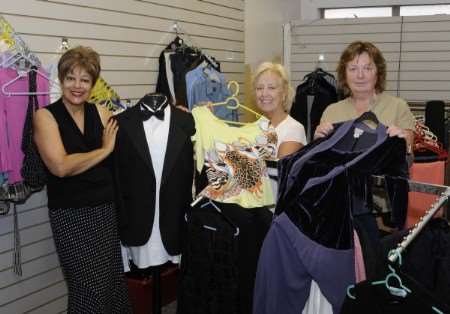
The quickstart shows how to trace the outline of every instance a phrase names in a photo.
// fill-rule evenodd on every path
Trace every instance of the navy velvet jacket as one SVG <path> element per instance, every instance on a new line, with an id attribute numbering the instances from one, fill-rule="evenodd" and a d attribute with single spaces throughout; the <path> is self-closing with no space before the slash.
<path id="1" fill-rule="evenodd" d="M 314 141 L 296 153 L 286 157 L 279 162 L 279 184 L 276 214 L 285 212 L 295 225 L 307 236 L 320 244 L 330 248 L 341 249 L 347 249 L 353 247 L 353 217 L 370 213 L 372 200 L 371 187 L 371 175 L 386 175 L 392 177 L 387 184 L 393 215 L 393 221 L 397 226 L 403 227 L 406 217 L 408 184 L 406 179 L 408 174 L 406 158 L 406 145 L 405 140 L 397 137 L 387 137 L 385 125 L 379 124 L 375 130 L 369 128 L 363 123 L 352 120 L 335 126 L 335 132 L 326 138 Z"/>

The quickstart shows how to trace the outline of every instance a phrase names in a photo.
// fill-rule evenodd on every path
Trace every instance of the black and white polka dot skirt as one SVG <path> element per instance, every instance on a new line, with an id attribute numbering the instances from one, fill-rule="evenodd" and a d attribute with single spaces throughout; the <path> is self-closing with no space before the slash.
<path id="1" fill-rule="evenodd" d="M 128 298 L 128 293 L 122 263 L 115 209 L 112 204 L 104 204 L 94 207 L 89 207 L 65 209 L 53 209 L 49 211 L 50 222 L 60 263 L 66 279 L 69 293 L 68 313 L 94 313 L 98 314 L 123 313 L 132 313 Z"/>

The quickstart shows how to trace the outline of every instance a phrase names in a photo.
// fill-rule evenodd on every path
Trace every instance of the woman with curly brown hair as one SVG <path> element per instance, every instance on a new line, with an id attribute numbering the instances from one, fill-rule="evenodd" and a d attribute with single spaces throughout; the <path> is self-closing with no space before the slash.
<path id="1" fill-rule="evenodd" d="M 415 121 L 407 103 L 403 99 L 389 95 L 384 92 L 386 81 L 386 62 L 381 52 L 376 46 L 369 42 L 356 41 L 352 43 L 346 48 L 342 54 L 337 68 L 338 80 L 341 89 L 347 97 L 343 100 L 328 106 L 322 115 L 320 124 L 315 131 L 315 138 L 325 137 L 334 130 L 333 123 L 336 123 L 357 118 L 366 111 L 372 111 L 377 117 L 379 121 L 388 127 L 387 131 L 390 136 L 397 136 L 406 139 L 409 148 L 413 141 L 413 133 Z"/>

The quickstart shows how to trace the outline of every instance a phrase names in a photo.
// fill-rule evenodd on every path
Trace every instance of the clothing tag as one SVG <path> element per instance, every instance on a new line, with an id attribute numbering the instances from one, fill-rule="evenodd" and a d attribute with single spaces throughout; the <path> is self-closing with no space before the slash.
<path id="1" fill-rule="evenodd" d="M 353 137 L 355 138 L 359 138 L 364 132 L 364 130 L 357 128 L 355 128 L 354 131 Z"/>

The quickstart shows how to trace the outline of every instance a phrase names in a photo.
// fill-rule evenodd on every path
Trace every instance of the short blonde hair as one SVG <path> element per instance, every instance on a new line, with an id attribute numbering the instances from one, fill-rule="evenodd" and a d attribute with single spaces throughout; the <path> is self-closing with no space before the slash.
<path id="1" fill-rule="evenodd" d="M 257 68 L 253 76 L 252 82 L 253 92 L 255 93 L 257 81 L 262 74 L 269 71 L 275 74 L 280 78 L 282 82 L 282 86 L 285 92 L 285 95 L 283 103 L 283 107 L 286 112 L 289 112 L 291 108 L 294 95 L 294 91 L 292 87 L 289 82 L 288 74 L 284 66 L 278 63 L 268 62 L 262 62 Z"/>

